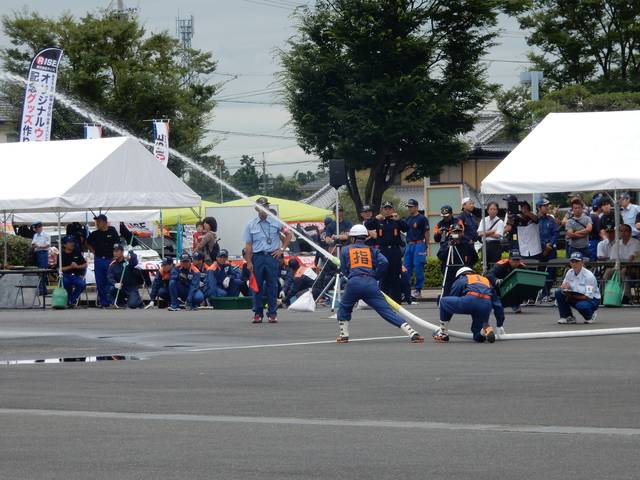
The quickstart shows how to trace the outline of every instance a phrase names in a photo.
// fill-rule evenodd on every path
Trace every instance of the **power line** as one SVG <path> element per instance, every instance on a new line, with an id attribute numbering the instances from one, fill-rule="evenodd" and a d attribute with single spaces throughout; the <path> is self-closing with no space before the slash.
<path id="1" fill-rule="evenodd" d="M 268 134 L 264 134 L 244 132 L 229 131 L 213 129 L 208 129 L 209 132 L 217 133 L 227 135 L 234 135 L 252 137 L 272 138 L 279 139 L 287 139 L 294 140 L 297 138 L 293 136 L 272 135 Z"/>

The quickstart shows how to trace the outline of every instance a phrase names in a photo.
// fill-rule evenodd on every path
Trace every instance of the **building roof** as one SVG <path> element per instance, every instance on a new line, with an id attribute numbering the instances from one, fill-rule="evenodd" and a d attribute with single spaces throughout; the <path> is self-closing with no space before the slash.
<path id="1" fill-rule="evenodd" d="M 298 187 L 298 190 L 304 193 L 309 193 L 316 192 L 326 185 L 328 184 L 328 175 L 320 175 L 313 181 L 305 184 Z"/>

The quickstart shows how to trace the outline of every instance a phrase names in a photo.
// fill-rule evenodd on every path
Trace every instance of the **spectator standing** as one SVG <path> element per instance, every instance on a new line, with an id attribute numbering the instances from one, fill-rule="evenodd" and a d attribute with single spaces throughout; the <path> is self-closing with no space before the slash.
<path id="1" fill-rule="evenodd" d="M 344 220 L 344 211 L 342 206 L 339 206 L 336 212 L 334 208 L 334 212 L 337 220 L 332 220 L 326 227 L 323 233 L 325 243 L 330 246 L 337 244 L 345 244 L 348 240 L 348 233 L 352 226 L 351 222 Z"/>
<path id="2" fill-rule="evenodd" d="M 482 239 L 486 246 L 487 264 L 494 264 L 500 260 L 502 255 L 502 248 L 501 241 L 504 231 L 504 221 L 498 217 L 498 204 L 495 202 L 490 202 L 487 207 L 487 216 L 480 222 L 477 230 L 478 236 Z"/>
<path id="3" fill-rule="evenodd" d="M 589 242 L 588 246 L 589 250 L 589 258 L 593 259 L 597 258 L 597 245 L 601 239 L 600 232 L 601 228 L 600 224 L 601 202 L 602 198 L 601 195 L 596 195 L 592 201 L 592 209 L 589 215 L 592 222 L 592 229 L 589 235 Z"/>
<path id="4" fill-rule="evenodd" d="M 536 205 L 538 212 L 538 224 L 541 247 L 542 251 L 540 255 L 540 260 L 545 263 L 557 258 L 557 248 L 558 226 L 554 217 L 550 213 L 550 201 L 544 198 L 537 201 Z M 542 293 L 543 298 L 552 301 L 552 297 L 549 297 L 551 288 L 556 276 L 556 268 L 547 266 L 543 268 L 548 274 L 546 283 Z"/>
<path id="5" fill-rule="evenodd" d="M 580 252 L 583 257 L 590 257 L 589 242 L 589 236 L 593 227 L 591 218 L 584 213 L 582 200 L 578 198 L 574 198 L 571 202 L 572 215 L 567 221 L 566 229 L 567 247 L 567 255 L 570 259 L 572 253 L 576 252 Z"/>
<path id="6" fill-rule="evenodd" d="M 203 221 L 203 235 L 199 243 L 196 251 L 200 253 L 204 256 L 204 263 L 210 265 L 214 262 L 218 255 L 219 247 L 217 239 L 217 222 L 214 217 L 206 217 Z"/>
<path id="7" fill-rule="evenodd" d="M 599 234 L 601 239 L 606 238 L 606 233 L 609 229 L 613 229 L 615 232 L 615 213 L 612 200 L 608 198 L 601 198 L 600 205 L 600 220 L 599 224 L 600 230 Z M 620 217 L 620 224 L 624 223 Z"/>
<path id="8" fill-rule="evenodd" d="M 68 307 L 73 308 L 76 306 L 80 296 L 87 286 L 84 278 L 86 273 L 87 263 L 82 254 L 76 250 L 76 240 L 73 235 L 68 235 L 63 238 L 63 249 L 61 253 L 62 272 L 63 276 L 63 286 L 67 292 L 68 296 Z"/>
<path id="9" fill-rule="evenodd" d="M 388 295 L 395 301 L 401 303 L 401 284 L 402 262 L 402 241 L 401 232 L 408 232 L 407 224 L 401 219 L 395 211 L 392 202 L 386 200 L 382 206 L 382 214 L 377 216 L 378 223 L 377 236 L 380 251 L 388 262 L 388 267 L 380 282 L 380 289 Z"/>
<path id="10" fill-rule="evenodd" d="M 631 203 L 631 199 L 630 194 L 625 192 L 621 194 L 619 201 L 620 208 L 620 212 L 622 219 L 623 223 L 629 225 L 632 230 L 632 235 L 634 238 L 639 236 L 640 232 L 636 225 L 636 220 L 640 211 L 640 206 Z"/>
<path id="11" fill-rule="evenodd" d="M 254 314 L 253 323 L 261 323 L 263 319 L 263 312 L 264 308 L 263 299 L 266 293 L 268 304 L 268 310 L 267 314 L 269 323 L 277 323 L 277 307 L 279 260 L 292 238 L 291 232 L 287 232 L 282 243 L 280 233 L 284 231 L 279 222 L 256 206 L 258 216 L 247 223 L 243 236 L 245 244 L 245 258 L 247 262 L 247 269 L 254 274 L 259 290 L 253 293 L 253 308 Z M 268 199 L 264 197 L 256 199 L 256 204 L 263 208 L 268 208 L 269 204 Z"/>
<path id="12" fill-rule="evenodd" d="M 424 283 L 424 266 L 426 261 L 427 247 L 429 240 L 430 232 L 430 228 L 428 219 L 418 211 L 419 203 L 414 199 L 408 199 L 407 206 L 410 214 L 404 219 L 407 226 L 406 245 L 404 257 L 404 266 L 410 282 L 415 272 L 415 287 L 414 296 L 420 299 L 422 290 Z"/>
<path id="13" fill-rule="evenodd" d="M 465 253 L 465 265 L 473 268 L 478 259 L 478 256 L 475 247 L 475 243 L 478 239 L 478 221 L 474 213 L 475 207 L 475 203 L 468 197 L 462 198 L 462 211 L 459 217 L 464 226 L 462 241 L 462 249 Z"/>
<path id="14" fill-rule="evenodd" d="M 570 268 L 567 272 L 560 288 L 556 290 L 556 297 L 557 305 L 560 317 L 559 324 L 575 324 L 576 320 L 572 313 L 572 307 L 577 309 L 584 319 L 584 323 L 591 324 L 595 321 L 600 300 L 600 293 L 597 280 L 593 273 L 584 267 L 583 262 L 583 256 L 581 252 L 576 251 L 571 254 L 570 261 Z"/>
<path id="15" fill-rule="evenodd" d="M 33 227 L 35 232 L 31 242 L 37 267 L 43 269 L 47 269 L 49 265 L 49 248 L 51 245 L 50 235 L 43 231 L 43 226 L 41 222 L 34 222 Z M 46 281 L 42 277 L 38 287 L 40 295 L 46 295 L 47 291 Z"/>
<path id="16" fill-rule="evenodd" d="M 362 220 L 363 225 L 366 227 L 369 234 L 365 243 L 369 246 L 377 246 L 377 221 L 373 214 L 371 206 L 364 204 L 360 212 L 360 216 Z"/>
<path id="17" fill-rule="evenodd" d="M 107 215 L 101 214 L 94 218 L 97 229 L 88 235 L 87 244 L 94 255 L 94 270 L 99 303 L 102 308 L 110 307 L 112 300 L 110 296 L 111 287 L 107 277 L 109 266 L 112 262 L 114 245 L 119 244 L 119 235 L 117 230 L 113 227 L 108 225 Z"/>

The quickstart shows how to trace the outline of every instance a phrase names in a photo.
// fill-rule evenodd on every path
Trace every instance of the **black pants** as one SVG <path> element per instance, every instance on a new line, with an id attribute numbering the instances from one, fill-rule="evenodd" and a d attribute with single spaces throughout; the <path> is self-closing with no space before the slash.
<path id="1" fill-rule="evenodd" d="M 502 255 L 502 246 L 500 241 L 486 241 L 486 256 L 488 265 L 494 264 L 500 260 Z"/>
<path id="2" fill-rule="evenodd" d="M 465 259 L 464 246 L 462 245 L 453 246 L 445 245 L 444 247 L 442 244 L 437 254 L 441 264 L 441 272 L 444 277 L 446 270 L 446 277 L 444 280 L 443 296 L 449 295 L 452 286 L 455 279 L 455 275 L 458 269 L 465 266 L 464 259 Z M 447 263 L 450 247 L 452 250 L 452 257 L 449 261 L 448 268 L 447 270 Z"/>
<path id="3" fill-rule="evenodd" d="M 401 284 L 402 262 L 402 252 L 400 246 L 381 246 L 380 249 L 381 253 L 386 257 L 389 263 L 387 272 L 381 282 L 381 290 L 397 302 L 400 303 L 401 299 Z"/>

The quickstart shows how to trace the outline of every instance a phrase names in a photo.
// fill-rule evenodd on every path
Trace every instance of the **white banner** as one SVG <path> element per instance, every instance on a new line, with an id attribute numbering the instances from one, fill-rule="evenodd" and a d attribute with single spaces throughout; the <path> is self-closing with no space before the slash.
<path id="1" fill-rule="evenodd" d="M 20 141 L 50 141 L 52 116 L 58 68 L 63 51 L 58 48 L 46 48 L 37 53 L 31 64 L 27 80 L 20 133 Z"/>
<path id="2" fill-rule="evenodd" d="M 169 121 L 153 121 L 154 141 L 154 146 L 153 153 L 156 159 L 158 160 L 166 167 L 168 163 L 169 155 Z"/>
<path id="3" fill-rule="evenodd" d="M 98 139 L 102 138 L 102 126 L 89 125 L 85 125 L 84 128 L 84 138 L 87 139 Z"/>

